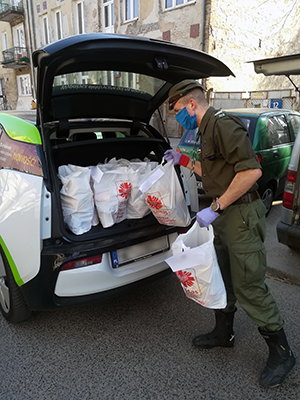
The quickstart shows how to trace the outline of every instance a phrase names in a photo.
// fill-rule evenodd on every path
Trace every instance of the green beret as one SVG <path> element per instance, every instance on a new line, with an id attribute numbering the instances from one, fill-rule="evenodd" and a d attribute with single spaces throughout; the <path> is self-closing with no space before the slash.
<path id="1" fill-rule="evenodd" d="M 186 79 L 176 84 L 170 89 L 169 94 L 169 105 L 172 110 L 174 106 L 178 100 L 182 97 L 186 95 L 193 90 L 197 88 L 203 90 L 201 91 L 205 91 L 204 87 L 197 81 L 195 80 L 190 79 Z"/>

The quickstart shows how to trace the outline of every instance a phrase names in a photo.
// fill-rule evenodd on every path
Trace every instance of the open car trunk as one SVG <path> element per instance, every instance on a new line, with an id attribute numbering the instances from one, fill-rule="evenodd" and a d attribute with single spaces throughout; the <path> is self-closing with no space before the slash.
<path id="1" fill-rule="evenodd" d="M 59 239 L 63 237 L 72 242 L 84 242 L 98 240 L 103 240 L 105 244 L 116 248 L 147 240 L 181 230 L 183 228 L 161 225 L 151 213 L 140 219 L 127 219 L 108 228 L 104 228 L 100 223 L 89 231 L 81 235 L 76 235 L 67 228 L 64 222 L 60 194 L 62 184 L 58 175 L 58 167 L 70 164 L 85 167 L 95 166 L 100 163 L 104 163 L 113 158 L 131 160 L 135 159 L 161 162 L 165 151 L 169 146 L 165 140 L 153 127 L 128 121 L 101 121 L 82 121 L 79 125 L 78 120 L 74 126 L 70 124 L 69 129 L 62 132 L 57 124 L 48 128 L 49 143 L 47 144 L 49 164 L 52 168 L 49 172 L 53 188 L 52 225 L 53 238 Z M 189 193 L 183 186 L 187 187 L 187 182 L 185 178 L 180 172 L 180 167 L 175 167 L 182 189 L 186 196 L 188 206 L 192 217 L 197 210 L 192 211 Z"/>

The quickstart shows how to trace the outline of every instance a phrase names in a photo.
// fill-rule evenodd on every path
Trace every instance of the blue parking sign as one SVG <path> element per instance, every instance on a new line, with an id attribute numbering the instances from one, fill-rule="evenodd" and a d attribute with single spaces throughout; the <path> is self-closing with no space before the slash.
<path id="1" fill-rule="evenodd" d="M 282 99 L 271 99 L 270 102 L 270 108 L 276 108 L 281 109 L 282 107 Z"/>

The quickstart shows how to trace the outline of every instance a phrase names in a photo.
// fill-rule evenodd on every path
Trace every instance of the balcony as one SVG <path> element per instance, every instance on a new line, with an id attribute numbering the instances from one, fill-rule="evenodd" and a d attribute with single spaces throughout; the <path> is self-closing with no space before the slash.
<path id="1" fill-rule="evenodd" d="M 1 63 L 4 68 L 9 68 L 13 69 L 25 67 L 30 64 L 29 63 L 29 59 L 27 49 L 26 47 L 13 47 L 2 52 L 3 57 L 3 61 Z"/>
<path id="2" fill-rule="evenodd" d="M 14 20 L 24 15 L 24 9 L 22 1 L 20 1 L 17 5 L 13 5 L 8 3 L 0 3 L 0 21 L 7 22 L 11 23 Z"/>

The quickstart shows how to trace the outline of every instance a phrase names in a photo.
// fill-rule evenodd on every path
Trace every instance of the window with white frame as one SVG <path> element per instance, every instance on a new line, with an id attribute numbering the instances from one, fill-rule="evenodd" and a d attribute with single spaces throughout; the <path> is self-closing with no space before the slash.
<path id="1" fill-rule="evenodd" d="M 196 0 L 163 0 L 164 5 L 164 9 L 169 9 L 176 8 L 176 7 L 185 5 L 191 3 L 195 3 Z"/>
<path id="2" fill-rule="evenodd" d="M 8 49 L 8 41 L 7 32 L 2 32 L 2 47 L 3 51 Z"/>
<path id="3" fill-rule="evenodd" d="M 114 0 L 103 0 L 103 16 L 104 20 L 103 22 L 104 30 L 105 32 L 114 33 Z"/>
<path id="4" fill-rule="evenodd" d="M 62 38 L 63 37 L 62 30 L 62 16 L 61 11 L 57 11 L 55 14 L 56 33 L 56 36 L 58 40 Z"/>
<path id="5" fill-rule="evenodd" d="M 77 33 L 80 34 L 85 33 L 85 3 L 86 2 L 83 1 L 75 3 L 76 10 L 75 11 L 76 19 L 77 19 L 76 23 L 77 29 Z"/>
<path id="6" fill-rule="evenodd" d="M 19 47 L 25 47 L 25 42 L 24 31 L 24 27 L 22 26 L 18 28 L 17 27 L 16 34 L 17 32 L 17 36 L 16 45 Z"/>
<path id="7" fill-rule="evenodd" d="M 30 96 L 31 94 L 31 84 L 30 75 L 28 74 L 24 75 L 18 75 L 17 77 L 18 91 L 18 95 L 21 96 Z"/>
<path id="8" fill-rule="evenodd" d="M 25 44 L 25 42 L 24 27 L 23 22 L 12 27 L 12 32 L 13 46 L 16 47 L 26 47 Z"/>
<path id="9" fill-rule="evenodd" d="M 43 38 L 43 44 L 45 45 L 49 44 L 49 32 L 48 17 L 46 16 L 42 18 L 42 22 Z"/>
<path id="10" fill-rule="evenodd" d="M 124 0 L 124 4 L 125 10 L 124 14 L 125 16 L 125 21 L 133 20 L 134 19 L 138 18 L 138 0 Z"/>

